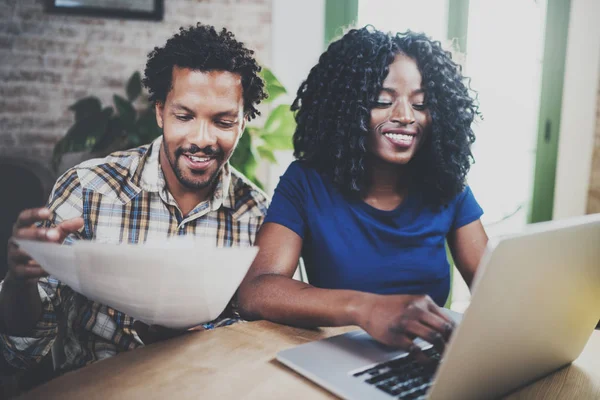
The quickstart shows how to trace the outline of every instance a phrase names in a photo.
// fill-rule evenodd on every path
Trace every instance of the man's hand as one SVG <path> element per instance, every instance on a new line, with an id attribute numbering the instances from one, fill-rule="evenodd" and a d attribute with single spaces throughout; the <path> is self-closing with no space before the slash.
<path id="1" fill-rule="evenodd" d="M 418 337 L 434 345 L 440 352 L 444 350 L 445 346 L 454 328 L 454 322 L 442 312 L 440 308 L 427 295 L 376 295 L 369 298 L 366 304 L 362 305 L 359 311 L 359 325 L 364 329 L 374 338 L 380 342 L 390 346 L 397 347 L 417 355 L 421 353 L 419 346 L 414 344 L 413 339 Z"/>
<path id="2" fill-rule="evenodd" d="M 50 210 L 44 208 L 28 209 L 21 212 L 13 227 L 13 237 L 9 240 L 8 249 L 8 271 L 4 282 L 14 286 L 30 285 L 37 283 L 39 278 L 48 275 L 27 253 L 20 249 L 13 239 L 16 238 L 58 243 L 62 243 L 69 234 L 77 232 L 83 225 L 83 218 L 79 217 L 65 221 L 53 228 L 43 228 L 33 225 L 37 222 L 48 220 L 51 216 Z"/>
<path id="3" fill-rule="evenodd" d="M 136 320 L 133 325 L 133 327 L 144 344 L 147 345 L 177 337 L 192 331 L 200 331 L 205 329 L 201 325 L 187 330 L 179 330 L 167 328 L 159 325 L 148 325 L 140 321 Z"/>

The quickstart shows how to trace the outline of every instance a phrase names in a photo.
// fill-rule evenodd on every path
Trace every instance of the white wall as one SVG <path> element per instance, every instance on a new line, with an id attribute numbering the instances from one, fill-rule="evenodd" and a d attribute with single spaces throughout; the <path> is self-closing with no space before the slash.
<path id="1" fill-rule="evenodd" d="M 281 101 L 291 104 L 300 85 L 307 76 L 310 70 L 316 63 L 324 48 L 325 4 L 324 0 L 304 0 L 300 1 L 280 0 L 272 0 L 272 26 L 271 69 L 288 91 L 288 96 L 281 96 Z M 291 152 L 278 152 L 276 156 L 280 164 L 269 167 L 267 193 L 271 195 L 281 175 L 293 159 Z"/>
<path id="2" fill-rule="evenodd" d="M 587 203 L 594 142 L 594 133 L 596 121 L 598 87 L 600 68 L 600 0 L 571 0 L 571 10 L 569 24 L 565 73 L 556 178 L 553 218 L 557 219 L 586 214 Z"/>

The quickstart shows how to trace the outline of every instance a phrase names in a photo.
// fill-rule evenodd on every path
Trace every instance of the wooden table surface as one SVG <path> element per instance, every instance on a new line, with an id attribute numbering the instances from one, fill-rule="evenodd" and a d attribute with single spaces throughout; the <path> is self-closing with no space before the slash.
<path id="1" fill-rule="evenodd" d="M 292 398 L 315 399 L 331 399 L 336 397 L 278 363 L 275 359 L 277 352 L 300 344 L 356 329 L 351 327 L 305 330 L 262 321 L 239 324 L 206 332 L 198 332 L 122 354 L 64 375 L 24 395 L 23 399 L 173 399 L 222 399 L 237 398 L 260 399 L 285 399 Z M 542 379 L 505 398 L 507 399 L 600 399 L 600 331 L 595 331 L 581 356 L 570 366 Z"/>

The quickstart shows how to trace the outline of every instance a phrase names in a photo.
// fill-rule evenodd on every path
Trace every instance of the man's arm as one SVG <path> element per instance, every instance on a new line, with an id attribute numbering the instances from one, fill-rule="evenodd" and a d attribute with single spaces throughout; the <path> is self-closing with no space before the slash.
<path id="1" fill-rule="evenodd" d="M 9 241 L 8 271 L 4 280 L 0 285 L 0 350 L 8 363 L 18 368 L 25 368 L 38 361 L 49 351 L 57 332 L 56 309 L 61 306 L 62 288 L 65 286 L 55 279 L 46 278 L 46 272 L 15 243 L 15 238 L 61 243 L 69 235 L 79 236 L 76 232 L 83 225 L 82 214 L 82 191 L 76 170 L 70 170 L 58 179 L 51 194 L 47 209 L 33 209 L 22 212 L 13 228 L 13 236 Z"/>
<path id="2" fill-rule="evenodd" d="M 42 312 L 42 303 L 38 289 L 38 279 L 48 275 L 29 255 L 19 248 L 12 238 L 9 244 L 8 265 L 8 270 L 0 291 L 0 324 L 1 332 L 16 336 L 26 336 L 32 331 L 39 320 Z M 13 238 L 35 240 L 58 243 L 62 243 L 66 236 L 77 231 L 83 224 L 83 219 L 77 218 L 65 221 L 52 228 L 35 227 L 35 223 L 50 220 L 51 212 L 47 209 L 30 209 L 22 212 L 19 216 L 13 230 Z"/>

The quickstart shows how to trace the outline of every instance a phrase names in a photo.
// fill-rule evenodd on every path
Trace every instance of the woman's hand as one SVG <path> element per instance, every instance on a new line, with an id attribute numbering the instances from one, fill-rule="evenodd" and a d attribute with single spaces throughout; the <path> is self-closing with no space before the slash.
<path id="1" fill-rule="evenodd" d="M 446 344 L 454 328 L 454 322 L 442 312 L 429 296 L 425 295 L 367 295 L 363 303 L 357 307 L 358 314 L 357 319 L 358 325 L 366 331 L 376 340 L 387 345 L 400 348 L 411 353 L 419 353 L 420 349 L 412 340 L 418 337 L 434 345 L 440 352 L 444 350 Z"/>

